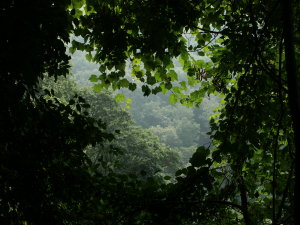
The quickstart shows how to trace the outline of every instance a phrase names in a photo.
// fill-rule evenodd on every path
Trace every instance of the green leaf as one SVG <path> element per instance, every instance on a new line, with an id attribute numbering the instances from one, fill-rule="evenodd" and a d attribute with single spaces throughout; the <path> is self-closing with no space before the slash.
<path id="1" fill-rule="evenodd" d="M 88 79 L 92 82 L 97 82 L 98 81 L 98 77 L 97 76 L 93 74 L 94 75 L 90 75 L 92 76 Z"/>
<path id="2" fill-rule="evenodd" d="M 194 167 L 198 167 L 202 166 L 206 164 L 206 156 L 205 152 L 195 152 L 192 157 L 189 161 L 192 165 Z"/>
<path id="3" fill-rule="evenodd" d="M 138 177 L 134 174 L 130 174 L 128 175 L 131 179 L 136 180 L 137 178 Z"/>
<path id="4" fill-rule="evenodd" d="M 69 50 L 70 53 L 73 54 L 75 53 L 76 49 L 77 48 L 70 47 Z"/>
<path id="5" fill-rule="evenodd" d="M 137 85 L 134 83 L 129 83 L 129 88 L 128 86 L 129 90 L 134 91 L 136 89 Z"/>
<path id="6" fill-rule="evenodd" d="M 124 101 L 125 97 L 125 95 L 123 94 L 118 93 L 115 97 L 117 103 Z"/>
<path id="7" fill-rule="evenodd" d="M 123 79 L 119 81 L 118 84 L 119 85 L 122 87 L 127 88 L 129 85 L 129 81 L 127 79 Z"/>
<path id="8" fill-rule="evenodd" d="M 148 87 L 144 93 L 144 96 L 149 96 L 151 93 L 151 91 Z"/>
<path id="9" fill-rule="evenodd" d="M 83 104 L 82 107 L 85 108 L 90 108 L 90 104 Z"/>
<path id="10" fill-rule="evenodd" d="M 96 84 L 93 86 L 94 90 L 95 91 L 100 93 L 103 88 L 102 84 L 98 83 L 99 84 Z"/>
<path id="11" fill-rule="evenodd" d="M 171 81 L 178 81 L 178 77 L 177 73 L 173 70 L 170 70 L 168 74 L 168 76 L 172 77 L 171 78 Z"/>
<path id="12" fill-rule="evenodd" d="M 102 74 L 103 73 L 106 71 L 106 66 L 105 65 L 101 65 L 99 68 L 99 70 Z"/>
<path id="13" fill-rule="evenodd" d="M 79 96 L 78 99 L 80 103 L 85 103 L 86 102 L 84 98 L 81 96 Z"/>
<path id="14" fill-rule="evenodd" d="M 166 176 L 165 175 L 164 180 L 170 180 L 172 178 L 170 176 Z"/>
<path id="15" fill-rule="evenodd" d="M 217 107 L 212 111 L 216 113 L 217 111 L 218 113 L 219 108 L 220 107 Z"/>
<path id="16" fill-rule="evenodd" d="M 72 98 L 69 102 L 69 105 L 71 105 L 75 104 L 75 102 Z"/>
<path id="17" fill-rule="evenodd" d="M 169 82 L 165 84 L 165 88 L 169 90 L 172 88 L 172 84 L 173 83 Z"/>
<path id="18" fill-rule="evenodd" d="M 161 82 L 162 80 L 161 76 L 159 71 L 157 71 L 154 75 L 156 81 Z"/>
<path id="19" fill-rule="evenodd" d="M 290 168 L 291 164 L 286 161 L 283 161 L 280 166 L 280 168 L 282 171 L 286 171 Z"/>
<path id="20" fill-rule="evenodd" d="M 221 44 L 224 42 L 223 38 L 218 38 L 216 41 L 216 43 Z"/>
<path id="21" fill-rule="evenodd" d="M 126 101 L 127 104 L 132 104 L 132 100 L 129 98 L 127 98 Z"/>
<path id="22" fill-rule="evenodd" d="M 151 85 L 155 84 L 156 82 L 156 78 L 151 76 L 152 77 L 147 77 L 147 83 Z"/>
<path id="23" fill-rule="evenodd" d="M 264 186 L 267 190 L 271 190 L 272 188 L 272 184 L 270 183 L 265 183 Z"/>
<path id="24" fill-rule="evenodd" d="M 114 91 L 120 88 L 119 87 L 115 82 L 113 84 L 112 82 L 112 87 Z"/>
<path id="25" fill-rule="evenodd" d="M 206 176 L 208 177 L 203 177 L 203 184 L 205 188 L 209 191 L 211 191 L 213 188 L 213 186 L 211 182 L 210 176 Z"/>
<path id="26" fill-rule="evenodd" d="M 126 64 L 124 63 L 122 63 L 117 65 L 116 64 L 115 69 L 120 70 L 125 70 Z"/>
<path id="27" fill-rule="evenodd" d="M 178 83 L 180 84 L 182 89 L 186 91 L 187 91 L 188 87 L 187 89 L 187 85 L 185 81 L 182 81 Z"/>
<path id="28" fill-rule="evenodd" d="M 182 170 L 178 170 L 177 172 L 176 170 L 175 176 L 179 176 L 184 173 L 183 172 Z"/>
<path id="29" fill-rule="evenodd" d="M 87 54 L 86 53 L 86 58 L 90 63 L 93 57 L 91 54 L 91 53 Z"/>
<path id="30" fill-rule="evenodd" d="M 174 65 L 172 61 L 170 61 L 168 65 L 167 64 L 166 69 L 169 69 L 174 68 Z"/>
<path id="31" fill-rule="evenodd" d="M 172 106 L 174 104 L 178 101 L 178 96 L 172 93 L 169 97 L 169 100 Z"/>
<path id="32" fill-rule="evenodd" d="M 79 9 L 83 6 L 84 2 L 83 0 L 73 0 L 72 2 L 73 6 L 75 9 Z"/>
<path id="33" fill-rule="evenodd" d="M 76 106 L 76 108 L 80 113 L 81 111 L 81 107 L 78 103 Z"/>
<path id="34" fill-rule="evenodd" d="M 244 135 L 249 141 L 249 142 L 255 146 L 255 147 L 259 149 L 260 147 L 259 143 L 258 134 L 256 132 L 252 131 L 247 131 Z"/>
<path id="35" fill-rule="evenodd" d="M 156 94 L 155 95 L 163 90 L 160 88 L 162 87 L 158 86 L 153 89 L 152 90 L 152 94 Z"/>
<path id="36" fill-rule="evenodd" d="M 176 86 L 172 88 L 172 91 L 176 94 L 180 94 L 182 89 L 177 86 Z"/>
<path id="37" fill-rule="evenodd" d="M 136 57 L 133 61 L 133 65 L 137 65 L 141 63 L 141 59 L 137 58 Z"/>
<path id="38" fill-rule="evenodd" d="M 222 159 L 221 158 L 219 154 L 221 150 L 216 150 L 218 151 L 214 151 L 212 154 L 212 158 L 216 161 L 218 162 Z"/>
<path id="39" fill-rule="evenodd" d="M 161 89 L 163 94 L 166 94 L 168 90 L 168 89 L 165 88 L 165 83 L 161 83 L 160 86 Z"/>
<path id="40" fill-rule="evenodd" d="M 140 173 L 143 177 L 147 175 L 147 172 L 145 170 L 141 170 L 143 171 L 140 171 Z"/>
<path id="41" fill-rule="evenodd" d="M 180 63 L 183 67 L 185 63 L 182 57 L 182 55 L 180 55 L 179 60 Z"/>
<path id="42" fill-rule="evenodd" d="M 198 147 L 196 150 L 196 152 L 200 152 L 205 154 L 207 156 L 211 155 L 210 154 L 210 150 L 209 149 L 204 147 L 205 146 L 200 146 L 202 147 Z"/>

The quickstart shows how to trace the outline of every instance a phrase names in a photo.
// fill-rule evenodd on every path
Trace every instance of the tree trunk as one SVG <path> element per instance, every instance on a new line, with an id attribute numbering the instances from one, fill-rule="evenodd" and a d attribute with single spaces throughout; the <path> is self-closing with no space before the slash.
<path id="1" fill-rule="evenodd" d="M 242 207 L 246 210 L 243 211 L 243 215 L 244 219 L 246 225 L 251 225 L 251 222 L 248 211 L 247 200 L 246 189 L 245 191 L 244 181 L 242 177 L 241 178 L 242 181 L 239 185 L 240 192 L 241 198 Z"/>
<path id="2" fill-rule="evenodd" d="M 294 201 L 294 225 L 300 225 L 300 214 L 296 210 L 296 206 L 300 201 L 300 196 L 298 191 L 300 190 L 299 177 L 300 173 L 299 169 L 300 169 L 298 161 L 300 156 L 299 154 L 300 146 L 300 101 L 299 80 L 297 74 L 296 61 L 295 57 L 294 36 L 293 11 L 293 0 L 282 0 L 283 8 L 284 22 L 283 27 L 285 50 L 285 54 L 287 74 L 288 90 L 289 105 L 291 113 L 293 124 L 294 135 L 295 153 L 295 178 Z"/>

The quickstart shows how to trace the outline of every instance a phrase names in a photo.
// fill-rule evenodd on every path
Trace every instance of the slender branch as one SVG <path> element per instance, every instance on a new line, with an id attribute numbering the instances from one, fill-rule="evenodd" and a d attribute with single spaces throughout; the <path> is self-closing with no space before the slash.
<path id="1" fill-rule="evenodd" d="M 263 71 L 267 73 L 265 74 L 268 74 L 274 82 L 275 81 L 278 85 L 278 86 L 280 85 L 278 80 L 274 77 L 274 74 L 266 69 L 267 68 L 269 67 L 262 65 L 260 61 L 257 61 L 258 64 Z M 281 85 L 281 88 L 286 92 L 284 93 L 288 93 L 288 90 L 284 87 Z M 262 57 L 259 53 L 261 60 L 262 58 Z"/>
<path id="2" fill-rule="evenodd" d="M 203 31 L 203 33 L 210 33 L 218 35 L 218 34 L 230 36 L 237 36 L 244 38 L 248 39 L 246 40 L 248 41 L 252 44 L 254 45 L 254 43 L 250 38 L 246 37 L 242 37 L 243 36 L 237 33 L 230 33 L 223 30 L 219 31 L 214 31 L 201 28 L 197 26 L 191 25 L 187 25 L 189 26 L 197 29 Z M 200 31 L 199 33 L 201 33 Z"/>
<path id="3" fill-rule="evenodd" d="M 281 213 L 284 205 L 288 190 L 289 184 L 290 186 L 290 181 L 292 176 L 295 160 L 293 160 L 290 170 L 289 176 L 287 181 L 286 186 L 284 190 L 282 200 L 280 205 L 279 208 L 276 218 L 275 223 L 275 225 L 281 216 Z"/>
<path id="4" fill-rule="evenodd" d="M 162 202 L 152 203 L 148 203 L 144 205 L 159 205 L 164 204 L 169 205 L 167 204 L 174 205 L 195 205 L 199 204 L 212 203 L 226 205 L 232 206 L 241 210 L 241 211 L 245 211 L 246 209 L 241 206 L 240 205 L 225 201 L 215 200 L 207 200 L 203 201 L 189 202 L 176 201 Z"/>
<path id="5" fill-rule="evenodd" d="M 283 224 L 284 223 L 289 219 L 295 215 L 293 214 L 291 214 L 288 216 L 283 220 L 277 223 L 279 225 Z"/>

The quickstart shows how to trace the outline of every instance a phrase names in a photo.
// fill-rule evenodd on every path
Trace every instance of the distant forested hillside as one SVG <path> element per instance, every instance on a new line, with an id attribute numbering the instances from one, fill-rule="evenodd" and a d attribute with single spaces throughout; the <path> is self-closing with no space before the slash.
<path id="1" fill-rule="evenodd" d="M 114 93 L 115 95 L 119 93 L 124 94 L 126 99 L 129 97 L 132 103 L 126 105 L 130 106 L 129 113 L 131 114 L 136 126 L 140 126 L 145 129 L 149 129 L 154 135 L 159 137 L 160 142 L 165 146 L 168 146 L 180 152 L 184 165 L 188 164 L 189 159 L 195 151 L 198 146 L 206 145 L 208 148 L 211 144 L 209 137 L 206 133 L 209 132 L 209 119 L 214 113 L 214 109 L 219 106 L 221 98 L 213 95 L 206 96 L 199 108 L 189 108 L 178 103 L 170 106 L 169 97 L 171 93 L 169 91 L 165 94 L 160 93 L 144 97 L 142 90 L 142 83 L 136 80 L 137 88 L 138 89 L 133 92 L 127 89 L 122 89 Z M 89 81 L 90 75 L 100 75 L 99 69 L 99 65 L 86 60 L 85 52 L 76 51 L 72 56 L 72 71 L 79 87 L 88 86 L 93 86 L 95 83 Z M 184 73 L 178 60 L 173 59 L 174 69 L 178 75 L 178 81 L 173 83 L 178 83 L 182 81 L 188 82 L 187 81 L 186 73 Z M 130 60 L 128 60 L 126 71 L 126 78 L 130 80 L 131 76 Z M 197 85 L 189 88 L 189 92 L 196 89 Z M 124 109 L 126 102 L 124 101 Z"/>

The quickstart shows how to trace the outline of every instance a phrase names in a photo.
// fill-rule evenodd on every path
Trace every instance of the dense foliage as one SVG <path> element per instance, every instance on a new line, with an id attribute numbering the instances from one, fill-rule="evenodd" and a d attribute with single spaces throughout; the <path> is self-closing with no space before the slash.
<path id="1" fill-rule="evenodd" d="M 2 52 L 0 60 L 0 71 L 2 104 L 0 121 L 1 125 L 1 222 L 5 224 L 65 224 L 70 223 L 91 224 L 300 224 L 300 215 L 296 212 L 299 186 L 300 111 L 299 77 L 300 57 L 299 2 L 291 0 L 241 1 L 199 0 L 183 1 L 139 0 L 125 1 L 121 0 L 7 1 L 1 4 L 1 30 L 8 31 L 1 35 Z M 106 126 L 102 120 L 102 115 L 93 119 L 93 109 L 82 96 L 74 95 L 75 99 L 61 103 L 52 90 L 45 90 L 45 96 L 36 90 L 38 82 L 47 74 L 51 77 L 66 76 L 69 70 L 69 57 L 65 52 L 70 34 L 83 37 L 84 42 L 73 40 L 68 52 L 87 51 L 86 60 L 98 63 L 100 75 L 91 75 L 89 81 L 96 82 L 93 90 L 110 95 L 104 90 L 110 87 L 114 90 L 127 88 L 132 92 L 138 88 L 137 80 L 142 83 L 143 96 L 169 93 L 170 104 L 180 103 L 185 106 L 198 108 L 206 95 L 219 94 L 224 98 L 217 113 L 210 121 L 210 137 L 214 147 L 200 146 L 189 160 L 190 165 L 177 171 L 175 181 L 169 182 L 171 176 L 165 176 L 166 183 L 159 177 L 147 176 L 146 171 L 141 171 L 142 180 L 135 174 L 120 174 L 113 170 L 105 173 L 98 169 L 108 164 L 101 157 L 95 165 L 84 151 L 88 146 L 104 145 L 112 140 L 118 146 L 117 130 L 115 134 L 104 132 Z M 180 62 L 187 79 L 180 80 L 172 62 L 175 57 Z M 192 122 L 187 110 L 186 120 L 178 125 L 184 134 L 190 130 L 183 126 Z M 168 148 L 164 149 L 146 130 L 147 139 L 140 136 L 142 142 L 150 139 L 164 151 L 171 152 Z M 87 89 L 82 89 L 87 98 L 100 99 L 95 93 Z M 126 77 L 126 63 L 129 59 L 132 78 Z M 110 149 L 118 157 L 124 144 Z M 115 96 L 118 103 L 126 98 L 121 92 Z M 151 130 L 160 133 L 163 126 L 159 124 Z M 196 57 L 194 53 L 211 59 L 206 61 Z M 132 128 L 131 133 L 136 136 L 141 135 Z M 115 114 L 123 110 L 115 106 Z M 190 134 L 184 138 L 195 141 Z M 139 147 L 146 151 L 144 143 Z M 13 31 L 22 34 L 22 38 Z"/>
<path id="2" fill-rule="evenodd" d="M 133 93 L 129 90 L 123 89 L 119 91 L 115 91 L 115 95 L 120 94 L 126 96 L 126 101 L 124 101 L 124 107 L 129 109 L 129 111 L 132 115 L 136 125 L 141 126 L 152 131 L 155 135 L 159 137 L 160 141 L 163 145 L 172 147 L 181 153 L 185 165 L 189 164 L 189 159 L 195 151 L 198 146 L 206 145 L 207 146 L 211 145 L 211 141 L 206 133 L 209 132 L 209 118 L 214 114 L 213 110 L 220 104 L 220 98 L 213 95 L 209 97 L 207 96 L 204 98 L 200 108 L 188 108 L 178 103 L 172 106 L 170 104 L 169 100 L 170 93 L 163 94 L 159 93 L 145 97 L 143 95 L 141 82 L 137 81 L 136 80 L 137 88 Z M 80 87 L 94 85 L 88 79 L 92 73 L 100 75 L 97 64 L 85 60 L 85 52 L 75 52 L 72 56 L 72 71 Z M 178 79 L 187 81 L 186 76 L 179 62 L 173 59 L 174 65 L 174 70 L 178 72 Z M 125 69 L 125 76 L 127 79 L 131 79 L 130 71 L 130 65 L 128 64 Z M 191 87 L 192 90 L 198 87 Z M 80 43 L 84 41 L 79 39 Z"/>
<path id="3" fill-rule="evenodd" d="M 53 90 L 57 99 L 61 102 L 67 104 L 72 98 L 76 94 L 82 97 L 90 107 L 86 110 L 82 110 L 82 114 L 88 113 L 96 121 L 101 120 L 105 125 L 105 129 L 101 128 L 104 132 L 114 134 L 115 138 L 114 140 L 99 143 L 95 146 L 89 146 L 84 150 L 93 162 L 93 166 L 97 164 L 99 159 L 103 160 L 102 166 L 97 170 L 103 174 L 107 174 L 112 170 L 117 173 L 122 174 L 133 174 L 142 178 L 140 171 L 144 170 L 147 174 L 146 178 L 150 176 L 159 176 L 168 175 L 173 177 L 176 171 L 182 163 L 178 152 L 160 144 L 158 137 L 154 137 L 151 132 L 140 127 L 134 126 L 134 121 L 128 110 L 122 108 L 121 104 L 116 103 L 111 90 L 105 90 L 100 93 L 93 91 L 93 87 L 86 87 L 78 88 L 76 82 L 70 74 L 65 78 L 60 76 L 55 83 L 54 78 L 45 77 L 39 84 L 40 90 L 48 89 Z M 48 97 L 47 99 L 52 99 Z"/>

